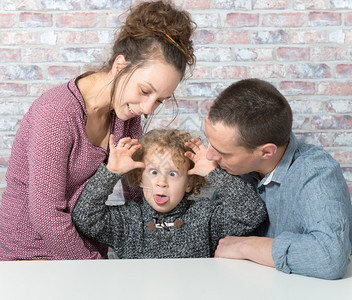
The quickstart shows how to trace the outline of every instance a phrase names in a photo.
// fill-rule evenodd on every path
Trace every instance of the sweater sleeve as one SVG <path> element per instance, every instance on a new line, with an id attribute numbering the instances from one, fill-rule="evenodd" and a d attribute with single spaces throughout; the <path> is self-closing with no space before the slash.
<path id="1" fill-rule="evenodd" d="M 124 234 L 123 210 L 127 207 L 123 206 L 109 206 L 105 204 L 108 197 L 113 191 L 114 186 L 121 177 L 116 174 L 111 172 L 107 169 L 105 164 L 102 163 L 86 185 L 75 205 L 72 215 L 73 221 L 77 229 L 87 236 L 115 248 L 117 244 L 122 244 Z"/>
<path id="2" fill-rule="evenodd" d="M 68 114 L 58 109 L 52 105 L 43 105 L 32 110 L 31 134 L 28 138 L 29 186 L 28 185 L 29 213 L 29 219 L 34 229 L 40 236 L 55 256 L 61 259 L 84 259 L 101 258 L 99 251 L 91 251 L 85 246 L 84 242 L 73 225 L 71 215 L 68 210 L 66 194 L 68 170 L 67 167 L 73 141 L 72 133 L 72 128 L 70 128 L 71 120 Z"/>
<path id="3" fill-rule="evenodd" d="M 218 240 L 228 235 L 232 235 L 241 236 L 250 234 L 252 232 L 266 219 L 267 215 L 265 204 L 257 194 L 251 185 L 245 182 L 238 176 L 234 176 L 219 168 L 217 168 L 209 173 L 206 178 L 215 189 L 214 210 L 211 219 L 211 238 L 213 246 L 216 248 Z"/>

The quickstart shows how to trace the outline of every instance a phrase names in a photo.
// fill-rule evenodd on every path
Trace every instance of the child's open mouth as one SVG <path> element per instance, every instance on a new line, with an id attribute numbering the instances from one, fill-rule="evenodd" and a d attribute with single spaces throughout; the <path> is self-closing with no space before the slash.
<path id="1" fill-rule="evenodd" d="M 163 205 L 168 202 L 169 198 L 168 196 L 160 194 L 155 194 L 154 197 L 154 201 L 159 205 Z"/>

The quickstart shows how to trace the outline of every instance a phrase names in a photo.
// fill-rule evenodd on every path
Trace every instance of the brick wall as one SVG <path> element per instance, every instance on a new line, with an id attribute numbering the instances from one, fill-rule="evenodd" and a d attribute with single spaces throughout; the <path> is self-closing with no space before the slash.
<path id="1" fill-rule="evenodd" d="M 173 125 L 201 134 L 203 119 L 211 102 L 218 93 L 231 83 L 242 78 L 258 77 L 274 84 L 288 99 L 294 111 L 294 131 L 302 140 L 325 147 L 340 163 L 352 195 L 352 0 L 175 0 L 176 4 L 188 10 L 199 25 L 194 38 L 198 62 L 193 77 L 178 87 L 176 95 L 179 100 L 179 115 Z M 0 195 L 6 185 L 5 174 L 12 143 L 21 120 L 33 100 L 46 90 L 75 76 L 92 67 L 100 65 L 109 54 L 109 45 L 113 39 L 114 31 L 119 24 L 118 15 L 130 5 L 139 1 L 113 0 L 1 0 L 0 5 Z M 172 107 L 166 104 L 152 122 L 151 127 L 167 124 L 172 115 Z"/>

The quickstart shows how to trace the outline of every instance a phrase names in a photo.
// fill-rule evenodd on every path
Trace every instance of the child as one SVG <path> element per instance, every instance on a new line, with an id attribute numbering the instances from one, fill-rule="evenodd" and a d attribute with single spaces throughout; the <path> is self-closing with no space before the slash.
<path id="1" fill-rule="evenodd" d="M 107 166 L 102 163 L 97 172 L 88 182 L 76 204 L 72 216 L 77 229 L 88 236 L 112 247 L 119 258 L 167 258 L 210 257 L 214 255 L 219 239 L 229 235 L 249 235 L 266 217 L 266 208 L 251 186 L 243 181 L 240 177 L 231 175 L 209 163 L 213 170 L 205 178 L 216 189 L 216 197 L 210 198 L 206 197 L 195 200 L 187 200 L 188 196 L 199 191 L 206 182 L 203 177 L 196 175 L 188 175 L 188 170 L 192 169 L 194 164 L 186 155 L 192 150 L 184 145 L 192 140 L 188 133 L 177 130 L 151 130 L 140 139 L 140 144 L 129 138 L 121 139 L 116 147 L 111 143 L 112 149 Z M 127 181 L 137 183 L 141 188 L 144 197 L 142 205 L 129 200 L 123 206 L 106 206 L 105 202 L 117 181 L 121 179 L 121 175 L 127 172 Z"/>

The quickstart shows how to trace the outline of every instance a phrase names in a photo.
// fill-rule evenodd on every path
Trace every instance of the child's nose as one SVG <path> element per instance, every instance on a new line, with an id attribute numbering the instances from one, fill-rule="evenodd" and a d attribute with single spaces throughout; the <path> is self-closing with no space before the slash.
<path id="1" fill-rule="evenodd" d="M 162 187 L 166 187 L 167 185 L 167 181 L 165 177 L 166 176 L 160 175 L 158 176 L 158 180 L 157 182 L 158 186 Z"/>

